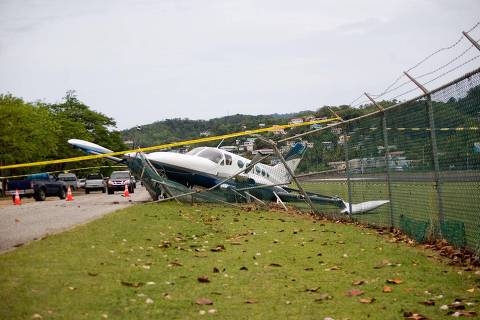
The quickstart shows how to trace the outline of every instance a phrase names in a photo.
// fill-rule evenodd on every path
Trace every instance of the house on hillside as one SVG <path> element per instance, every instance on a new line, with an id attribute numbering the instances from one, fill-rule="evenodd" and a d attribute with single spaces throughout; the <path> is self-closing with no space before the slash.
<path id="1" fill-rule="evenodd" d="M 303 119 L 304 118 L 294 118 L 290 120 L 289 124 L 300 124 L 304 122 Z"/>

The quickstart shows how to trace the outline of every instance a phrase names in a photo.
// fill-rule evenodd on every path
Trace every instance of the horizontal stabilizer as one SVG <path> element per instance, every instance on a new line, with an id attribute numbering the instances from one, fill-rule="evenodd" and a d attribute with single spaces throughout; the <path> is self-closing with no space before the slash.
<path id="1" fill-rule="evenodd" d="M 349 212 L 349 210 L 350 204 L 346 202 L 343 202 L 345 207 L 341 212 L 341 213 L 354 214 L 359 214 L 368 212 L 373 210 L 389 202 L 388 200 L 377 200 L 373 201 L 369 201 L 356 204 L 352 204 L 351 207 L 352 212 Z"/>

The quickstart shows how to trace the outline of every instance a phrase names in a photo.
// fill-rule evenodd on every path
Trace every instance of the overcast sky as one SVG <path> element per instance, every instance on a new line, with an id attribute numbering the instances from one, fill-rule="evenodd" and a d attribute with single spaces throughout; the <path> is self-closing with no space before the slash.
<path id="1" fill-rule="evenodd" d="M 450 45 L 460 38 L 462 30 L 467 30 L 480 20 L 480 0 L 330 0 L 294 1 L 272 0 L 150 0 L 132 1 L 0 0 L 0 93 L 9 92 L 30 101 L 41 99 L 47 102 L 58 102 L 68 89 L 76 90 L 80 99 L 94 109 L 114 118 L 121 129 L 173 117 L 204 119 L 238 113 L 259 114 L 293 112 L 328 105 L 348 104 L 363 92 L 378 93 L 391 83 L 397 76 L 436 49 Z M 457 47 L 440 54 L 411 73 L 418 75 L 438 67 L 468 47 L 468 41 L 462 41 Z M 438 80 L 443 81 L 480 66 L 478 59 Z M 479 51 L 471 50 L 455 62 L 471 58 Z M 471 33 L 480 39 L 480 26 Z"/>

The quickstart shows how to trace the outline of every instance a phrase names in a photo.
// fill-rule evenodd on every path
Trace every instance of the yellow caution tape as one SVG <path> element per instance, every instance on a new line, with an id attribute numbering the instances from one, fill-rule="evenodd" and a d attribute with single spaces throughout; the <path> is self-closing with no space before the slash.
<path id="1" fill-rule="evenodd" d="M 62 159 L 42 161 L 28 163 L 16 164 L 0 166 L 0 170 L 17 168 L 38 166 L 63 163 L 82 161 L 95 159 L 99 159 L 111 156 L 117 156 L 129 153 L 142 152 L 146 152 L 180 146 L 220 140 L 248 135 L 265 132 L 274 131 L 281 129 L 306 126 L 310 125 L 330 122 L 342 119 L 338 117 L 306 122 L 296 124 L 278 125 L 270 127 L 244 131 L 240 132 L 216 136 L 202 138 L 184 141 L 169 143 L 161 145 L 141 148 L 104 154 L 82 156 Z"/>

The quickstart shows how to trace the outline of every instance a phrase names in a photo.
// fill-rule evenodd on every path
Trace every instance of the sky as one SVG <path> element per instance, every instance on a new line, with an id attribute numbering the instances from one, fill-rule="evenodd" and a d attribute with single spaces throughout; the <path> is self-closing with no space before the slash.
<path id="1" fill-rule="evenodd" d="M 140 0 L 136 1 L 118 0 L 0 0 L 0 93 L 10 93 L 29 101 L 59 102 L 68 90 L 75 90 L 79 99 L 95 110 L 114 118 L 119 130 L 169 118 L 207 119 L 240 113 L 247 114 L 289 113 L 308 109 L 313 110 L 325 105 L 349 104 L 363 93 L 379 94 L 405 71 L 439 48 L 448 47 L 462 37 L 461 31 L 468 30 L 480 20 L 480 0 L 338 0 L 334 1 L 312 0 L 291 1 L 277 0 Z M 442 51 L 409 73 L 419 76 L 439 68 L 457 56 L 461 56 L 437 72 L 421 78 L 424 83 L 478 55 L 474 48 L 461 55 L 469 46 L 468 40 L 464 39 L 454 48 Z M 427 84 L 430 89 L 480 66 L 480 59 L 476 59 Z M 410 87 L 406 85 L 382 98 L 391 98 Z M 470 33 L 476 40 L 480 39 L 480 25 Z"/>

